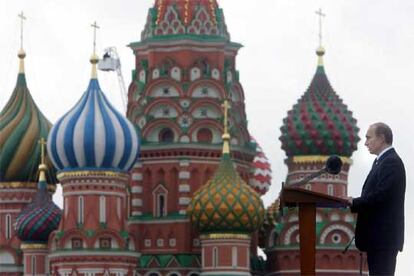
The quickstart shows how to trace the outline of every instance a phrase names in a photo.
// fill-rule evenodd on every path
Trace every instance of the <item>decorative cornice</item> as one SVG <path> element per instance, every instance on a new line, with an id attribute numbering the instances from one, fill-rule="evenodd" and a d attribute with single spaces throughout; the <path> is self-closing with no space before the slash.
<path id="1" fill-rule="evenodd" d="M 200 235 L 200 238 L 203 239 L 243 239 L 248 240 L 251 238 L 249 234 L 245 234 L 227 233 L 211 233 L 209 234 L 204 234 Z"/>
<path id="2" fill-rule="evenodd" d="M 304 163 L 319 162 L 324 163 L 330 157 L 326 155 L 305 155 L 303 156 L 294 156 L 290 159 L 294 162 L 292 163 Z M 340 156 L 341 161 L 346 164 L 352 164 L 352 159 L 348 157 L 342 156 Z"/>
<path id="3" fill-rule="evenodd" d="M 21 249 L 24 250 L 35 250 L 48 249 L 48 247 L 47 243 L 22 243 L 21 245 Z"/>
<path id="4" fill-rule="evenodd" d="M 128 174 L 120 172 L 108 171 L 103 171 L 105 170 L 100 171 L 94 170 L 79 170 L 75 171 L 69 171 L 59 172 L 56 177 L 60 180 L 67 178 L 88 177 L 88 178 L 93 177 L 99 177 L 128 178 Z"/>
<path id="5" fill-rule="evenodd" d="M 32 182 L 0 182 L 0 189 L 32 189 L 37 190 L 37 187 L 38 183 Z M 50 185 L 49 183 L 48 187 L 48 191 L 51 192 L 55 192 L 56 188 L 56 186 L 54 185 Z"/>

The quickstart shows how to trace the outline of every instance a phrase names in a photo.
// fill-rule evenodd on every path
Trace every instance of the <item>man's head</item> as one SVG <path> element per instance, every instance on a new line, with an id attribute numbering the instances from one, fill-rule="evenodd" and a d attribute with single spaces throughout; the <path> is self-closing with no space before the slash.
<path id="1" fill-rule="evenodd" d="M 392 145 L 393 140 L 393 136 L 392 131 L 389 126 L 385 124 L 380 122 L 381 123 L 376 123 L 370 126 L 367 132 L 366 137 L 365 145 L 367 146 L 370 153 L 376 155 L 380 154 L 384 149 Z"/>

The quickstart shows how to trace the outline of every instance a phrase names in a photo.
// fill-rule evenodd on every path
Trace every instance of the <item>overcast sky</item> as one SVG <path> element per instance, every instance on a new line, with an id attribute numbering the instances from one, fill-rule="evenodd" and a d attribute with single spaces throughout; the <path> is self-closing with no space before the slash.
<path id="1" fill-rule="evenodd" d="M 333 87 L 354 114 L 360 128 L 358 149 L 352 156 L 353 162 L 349 178 L 349 194 L 357 197 L 374 158 L 363 145 L 366 130 L 371 123 L 381 121 L 388 123 L 394 131 L 394 146 L 404 161 L 407 173 L 406 216 L 406 240 L 404 252 L 399 255 L 396 276 L 414 275 L 414 237 L 409 234 L 414 232 L 414 201 L 413 177 L 414 157 L 414 105 L 413 88 L 414 60 L 414 1 L 408 0 L 335 0 L 304 1 L 296 0 L 219 0 L 232 40 L 244 44 L 237 58 L 237 68 L 240 72 L 240 80 L 244 88 L 250 133 L 258 140 L 272 164 L 273 176 L 272 188 L 264 198 L 265 206 L 269 205 L 278 195 L 281 183 L 286 177 L 287 169 L 284 163 L 285 154 L 280 148 L 279 136 L 282 119 L 307 88 L 315 72 L 317 59 L 314 52 L 318 45 L 318 18 L 314 12 L 321 7 L 326 15 L 323 26 L 323 44 L 326 50 L 325 67 L 329 79 Z M 87 87 L 90 74 L 89 58 L 92 51 L 92 31 L 90 24 L 96 20 L 101 27 L 97 36 L 97 48 L 99 55 L 107 46 L 115 46 L 120 53 L 125 84 L 130 83 L 134 57 L 127 44 L 139 40 L 149 9 L 155 0 L 73 0 L 69 1 L 55 0 L 32 1 L 28 0 L 0 0 L 0 110 L 5 105 L 15 85 L 18 68 L 17 52 L 19 48 L 20 27 L 17 15 L 22 9 L 27 17 L 24 30 L 24 47 L 27 53 L 26 62 L 26 73 L 28 86 L 35 101 L 47 118 L 54 123 L 76 103 Z M 99 80 L 103 90 L 114 105 L 123 110 L 116 74 L 99 72 Z"/>

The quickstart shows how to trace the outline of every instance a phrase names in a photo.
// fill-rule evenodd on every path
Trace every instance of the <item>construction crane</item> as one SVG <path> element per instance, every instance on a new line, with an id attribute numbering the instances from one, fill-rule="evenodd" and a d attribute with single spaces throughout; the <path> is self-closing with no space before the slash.
<path id="1" fill-rule="evenodd" d="M 115 47 L 109 47 L 104 50 L 104 54 L 102 59 L 99 60 L 98 67 L 99 70 L 108 72 L 112 71 L 116 71 L 120 88 L 121 98 L 123 103 L 124 111 L 126 111 L 127 105 L 127 92 L 126 88 L 121 69 L 121 66 L 120 59 Z"/>

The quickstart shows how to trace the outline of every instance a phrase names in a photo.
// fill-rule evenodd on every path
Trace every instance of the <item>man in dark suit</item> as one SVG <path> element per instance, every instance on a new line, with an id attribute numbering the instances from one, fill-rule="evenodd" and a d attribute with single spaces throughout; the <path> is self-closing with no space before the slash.
<path id="1" fill-rule="evenodd" d="M 370 275 L 394 275 L 397 253 L 403 249 L 404 237 L 404 203 L 406 184 L 405 169 L 402 161 L 392 146 L 393 138 L 391 129 L 385 123 L 377 123 L 370 126 L 367 132 L 365 145 L 367 146 L 371 154 L 378 155 L 365 181 L 360 197 L 355 198 L 349 197 L 348 200 L 351 205 L 351 211 L 358 214 L 355 232 L 355 240 L 356 246 L 359 250 L 367 253 L 367 258 Z"/>

